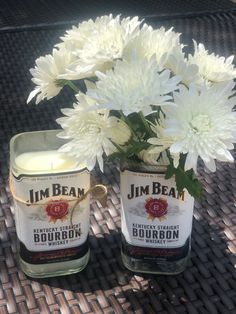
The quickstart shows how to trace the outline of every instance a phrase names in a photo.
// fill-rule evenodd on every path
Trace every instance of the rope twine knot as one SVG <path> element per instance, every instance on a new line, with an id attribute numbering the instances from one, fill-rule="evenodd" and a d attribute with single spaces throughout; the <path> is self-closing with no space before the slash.
<path id="1" fill-rule="evenodd" d="M 73 216 L 76 209 L 79 209 L 79 205 L 82 201 L 86 199 L 89 194 L 92 194 L 93 198 L 100 202 L 100 203 L 103 208 L 107 207 L 107 187 L 101 184 L 97 184 L 93 186 L 85 193 L 85 194 L 78 198 L 70 199 L 63 199 L 63 201 L 70 202 L 75 202 L 71 210 L 70 219 L 70 223 L 75 230 L 75 227 L 73 221 Z M 16 195 L 13 182 L 12 176 L 10 173 L 9 178 L 9 189 L 15 201 L 30 206 L 48 205 L 48 203 L 46 202 L 40 202 L 30 203 L 27 201 Z"/>

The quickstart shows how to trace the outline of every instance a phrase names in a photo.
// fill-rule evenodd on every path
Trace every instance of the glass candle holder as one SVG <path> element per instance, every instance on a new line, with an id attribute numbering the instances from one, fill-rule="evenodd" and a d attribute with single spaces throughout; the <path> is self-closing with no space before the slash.
<path id="1" fill-rule="evenodd" d="M 20 267 L 26 275 L 33 277 L 48 277 L 71 274 L 81 271 L 87 264 L 89 257 L 88 235 L 89 227 L 89 195 L 76 206 L 78 200 L 90 189 L 90 173 L 83 165 L 79 165 L 73 157 L 57 151 L 65 142 L 56 136 L 59 130 L 43 131 L 22 133 L 12 137 L 10 144 L 10 187 L 15 201 L 15 218 L 18 243 L 18 258 Z"/>

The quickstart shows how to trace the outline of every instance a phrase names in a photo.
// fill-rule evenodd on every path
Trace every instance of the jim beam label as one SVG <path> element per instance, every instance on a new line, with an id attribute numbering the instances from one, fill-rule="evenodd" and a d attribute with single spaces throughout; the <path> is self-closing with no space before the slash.
<path id="1" fill-rule="evenodd" d="M 90 187 L 90 176 L 88 170 L 81 170 L 83 171 L 63 174 L 32 176 L 21 176 L 17 178 L 12 174 L 13 187 L 14 192 L 20 199 L 24 200 L 27 204 L 15 200 L 16 208 L 15 214 L 17 235 L 20 243 L 20 255 L 23 260 L 32 264 L 40 264 L 71 260 L 83 257 L 88 252 L 88 241 L 87 241 L 89 226 L 89 196 L 79 204 L 79 207 L 73 212 L 73 226 L 70 221 L 71 212 L 77 198 L 80 198 Z"/>
<path id="2" fill-rule="evenodd" d="M 191 233 L 194 200 L 185 189 L 181 194 L 177 191 L 174 179 L 165 180 L 164 174 L 142 173 L 126 170 L 121 173 L 121 190 L 122 212 L 121 222 L 123 235 L 129 247 L 135 246 L 138 253 L 142 247 L 156 249 L 161 255 L 169 252 L 161 249 L 172 249 L 173 253 L 175 249 L 185 245 Z M 148 249 L 140 255 L 146 255 L 147 252 L 155 252 Z M 135 252 L 134 248 L 129 251 Z"/>

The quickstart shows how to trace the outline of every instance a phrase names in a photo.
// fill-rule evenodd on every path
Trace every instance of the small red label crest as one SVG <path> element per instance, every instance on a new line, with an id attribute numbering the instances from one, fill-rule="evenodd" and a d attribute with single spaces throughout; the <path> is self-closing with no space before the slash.
<path id="1" fill-rule="evenodd" d="M 53 200 L 47 205 L 46 210 L 51 222 L 55 223 L 57 219 L 61 219 L 59 220 L 63 221 L 68 218 L 67 217 L 69 210 L 69 203 L 63 200 L 57 200 L 53 201 Z"/>
<path id="2" fill-rule="evenodd" d="M 145 208 L 147 213 L 149 216 L 148 218 L 153 220 L 156 218 L 158 218 L 160 220 L 166 219 L 165 218 L 166 213 L 167 215 L 167 210 L 168 204 L 166 200 L 162 198 L 157 199 L 155 198 L 150 198 L 146 200 Z"/>

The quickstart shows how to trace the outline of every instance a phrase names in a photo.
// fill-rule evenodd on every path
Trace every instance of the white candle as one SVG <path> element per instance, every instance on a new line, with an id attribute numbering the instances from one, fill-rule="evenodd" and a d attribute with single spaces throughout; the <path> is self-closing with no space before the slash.
<path id="1" fill-rule="evenodd" d="M 80 165 L 74 157 L 58 151 L 61 146 L 65 144 L 64 140 L 57 137 L 58 130 L 48 130 L 46 131 L 26 132 L 14 136 L 11 140 L 10 147 L 11 189 L 15 198 L 15 213 L 17 237 L 20 243 L 18 247 L 18 256 L 21 269 L 28 275 L 32 277 L 47 277 L 71 274 L 81 271 L 87 264 L 89 257 L 89 250 L 87 239 L 89 228 L 89 196 L 84 199 L 79 207 L 72 213 L 76 200 L 90 189 L 90 176 L 85 163 Z"/>
<path id="2" fill-rule="evenodd" d="M 77 168 L 78 164 L 75 158 L 64 153 L 59 152 L 55 150 L 51 150 L 49 151 L 45 151 L 29 152 L 23 153 L 19 155 L 15 158 L 15 162 L 17 166 L 26 171 L 41 173 L 45 173 L 66 171 L 71 170 Z"/>

